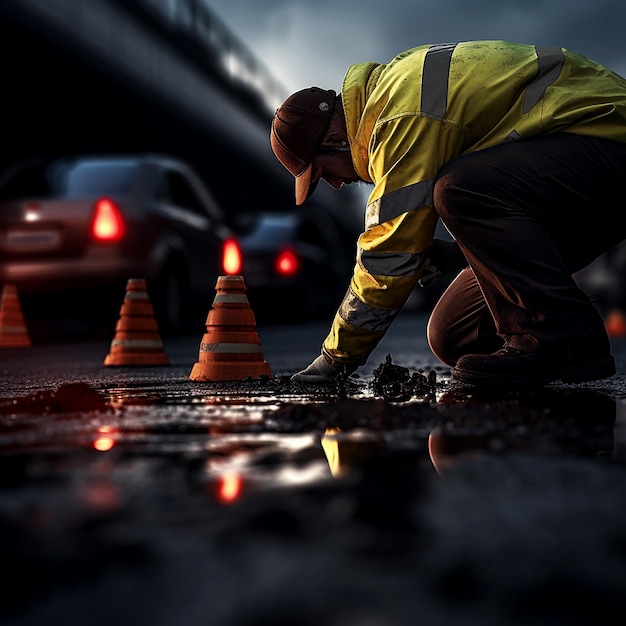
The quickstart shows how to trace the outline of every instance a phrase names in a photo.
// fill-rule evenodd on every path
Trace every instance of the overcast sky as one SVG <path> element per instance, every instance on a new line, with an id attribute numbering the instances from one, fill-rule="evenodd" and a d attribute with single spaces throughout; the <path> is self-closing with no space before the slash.
<path id="1" fill-rule="evenodd" d="M 302 0 L 208 0 L 214 11 L 265 63 L 285 86 L 287 93 L 314 85 L 339 91 L 345 71 L 350 64 L 368 61 L 385 63 L 402 51 L 421 44 L 483 39 L 504 39 L 526 43 L 563 46 L 584 54 L 626 76 L 626 0 Z"/>

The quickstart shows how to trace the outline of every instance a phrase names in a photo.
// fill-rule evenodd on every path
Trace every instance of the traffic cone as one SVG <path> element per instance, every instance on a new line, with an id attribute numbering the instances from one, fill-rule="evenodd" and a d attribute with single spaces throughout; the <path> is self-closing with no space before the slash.
<path id="1" fill-rule="evenodd" d="M 612 338 L 622 338 L 626 337 L 626 315 L 621 309 L 614 307 L 609 310 L 605 319 L 605 327 L 609 336 Z"/>
<path id="2" fill-rule="evenodd" d="M 27 347 L 31 346 L 30 336 L 26 327 L 21 306 L 15 285 L 11 284 L 6 284 L 3 288 L 0 300 L 0 347 Z"/>
<path id="3" fill-rule="evenodd" d="M 117 322 L 115 335 L 110 346 L 110 351 L 103 362 L 105 366 L 141 366 L 164 365 L 170 364 L 168 358 L 164 351 L 153 309 L 147 290 L 147 284 L 144 279 L 132 278 L 127 281 L 125 298 L 120 309 L 120 316 Z"/>
<path id="4" fill-rule="evenodd" d="M 249 305 L 243 275 L 217 277 L 216 295 L 206 321 L 206 332 L 203 336 L 199 351 L 199 359 L 192 368 L 190 379 L 200 381 L 238 381 L 249 377 L 256 378 L 263 375 L 271 376 L 270 368 L 264 359 L 260 339 L 257 332 L 254 314 Z"/>

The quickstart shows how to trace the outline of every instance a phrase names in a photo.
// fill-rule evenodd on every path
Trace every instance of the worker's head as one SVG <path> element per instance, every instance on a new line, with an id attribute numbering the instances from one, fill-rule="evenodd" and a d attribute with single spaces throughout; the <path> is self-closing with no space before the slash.
<path id="1" fill-rule="evenodd" d="M 313 193 L 321 176 L 314 172 L 313 161 L 328 133 L 337 98 L 336 91 L 312 87 L 294 93 L 278 108 L 271 124 L 270 141 L 275 155 L 282 164 L 295 178 L 295 197 L 297 206 L 301 204 Z"/>

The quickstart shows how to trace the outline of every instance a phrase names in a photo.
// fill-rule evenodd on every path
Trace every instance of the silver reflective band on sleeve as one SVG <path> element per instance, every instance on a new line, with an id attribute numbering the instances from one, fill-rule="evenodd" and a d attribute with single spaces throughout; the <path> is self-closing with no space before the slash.
<path id="1" fill-rule="evenodd" d="M 127 340 L 119 339 L 114 339 L 111 343 L 111 347 L 139 348 L 161 348 L 164 346 L 160 340 L 143 340 L 125 339 Z"/>
<path id="2" fill-rule="evenodd" d="M 535 46 L 538 63 L 538 72 L 536 77 L 532 83 L 527 87 L 522 108 L 523 113 L 527 113 L 542 99 L 546 89 L 557 80 L 561 72 L 565 59 L 561 48 L 544 46 Z"/>
<path id="3" fill-rule="evenodd" d="M 387 330 L 398 313 L 400 309 L 390 310 L 378 309 L 370 306 L 361 301 L 353 291 L 349 289 L 345 296 L 343 301 L 340 306 L 338 312 L 342 319 L 353 326 L 367 330 L 381 332 Z"/>
<path id="4" fill-rule="evenodd" d="M 418 254 L 395 252 L 373 252 L 359 249 L 359 258 L 363 266 L 370 274 L 386 276 L 410 276 L 416 274 L 424 259 L 424 254 Z"/>
<path id="5" fill-rule="evenodd" d="M 366 210 L 365 227 L 369 228 L 380 224 L 390 220 L 410 210 L 415 210 L 427 206 L 431 206 L 433 201 L 433 191 L 434 179 L 428 179 L 396 190 L 388 193 L 368 205 Z"/>
<path id="6" fill-rule="evenodd" d="M 125 295 L 125 298 L 135 300 L 148 300 L 149 298 L 147 292 L 143 291 L 127 291 Z"/>
<path id="7" fill-rule="evenodd" d="M 422 90 L 420 108 L 420 114 L 440 120 L 445 118 L 447 109 L 448 89 L 448 79 L 452 54 L 457 44 L 451 42 L 450 44 L 434 45 L 429 48 L 424 59 L 422 78 Z"/>
<path id="8" fill-rule="evenodd" d="M 219 303 L 237 303 L 248 304 L 248 299 L 245 294 L 217 294 L 214 299 L 214 304 Z"/>
<path id="9" fill-rule="evenodd" d="M 260 344 L 246 343 L 202 343 L 201 342 L 199 352 L 224 353 L 240 353 L 238 354 L 251 353 L 255 354 L 263 352 Z"/>

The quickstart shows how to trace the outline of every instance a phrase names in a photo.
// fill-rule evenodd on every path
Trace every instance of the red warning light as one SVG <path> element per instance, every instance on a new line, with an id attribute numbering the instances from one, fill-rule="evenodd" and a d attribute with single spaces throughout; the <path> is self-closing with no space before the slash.
<path id="1" fill-rule="evenodd" d="M 92 235 L 95 240 L 105 242 L 112 242 L 120 240 L 124 233 L 124 223 L 122 214 L 119 208 L 112 200 L 105 198 L 101 198 L 95 203 L 95 207 L 91 230 Z"/>
<path id="2" fill-rule="evenodd" d="M 222 264 L 224 273 L 228 275 L 237 275 L 241 273 L 243 263 L 242 262 L 242 256 L 240 248 L 237 241 L 234 239 L 229 239 L 224 242 L 222 254 Z"/>
<path id="3" fill-rule="evenodd" d="M 286 248 L 280 252 L 275 261 L 275 267 L 278 274 L 284 276 L 291 276 L 297 273 L 300 268 L 300 262 L 299 258 L 294 250 L 290 248 Z"/>

